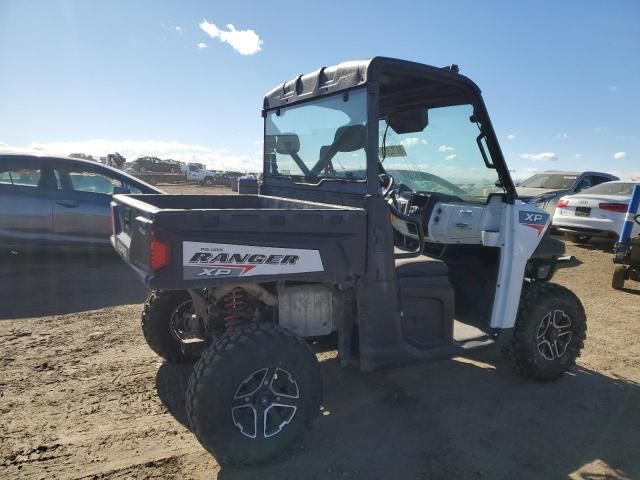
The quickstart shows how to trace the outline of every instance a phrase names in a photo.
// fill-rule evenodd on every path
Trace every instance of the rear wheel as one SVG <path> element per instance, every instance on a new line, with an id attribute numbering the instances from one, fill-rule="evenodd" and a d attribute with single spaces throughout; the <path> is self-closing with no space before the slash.
<path id="1" fill-rule="evenodd" d="M 578 244 L 585 244 L 589 243 L 592 237 L 590 235 L 571 233 L 567 233 L 566 238 L 571 241 Z"/>
<path id="2" fill-rule="evenodd" d="M 145 303 L 142 315 L 141 324 L 143 334 L 149 346 L 155 353 L 169 362 L 176 363 L 186 363 L 193 362 L 199 357 L 183 353 L 181 347 L 181 340 L 193 337 L 193 330 L 195 319 L 193 318 L 192 299 L 188 292 L 184 291 L 153 291 Z"/>
<path id="3" fill-rule="evenodd" d="M 546 381 L 557 379 L 573 366 L 583 347 L 586 336 L 586 317 L 584 309 L 580 301 L 573 292 L 559 285 L 551 283 L 528 283 L 523 286 L 519 311 L 511 344 L 508 350 L 510 358 L 517 372 L 523 377 Z"/>
<path id="4" fill-rule="evenodd" d="M 622 265 L 617 265 L 614 270 L 612 281 L 612 289 L 620 290 L 624 288 L 624 284 L 628 276 L 628 271 L 626 266 Z"/>
<path id="5" fill-rule="evenodd" d="M 272 324 L 251 324 L 234 329 L 205 351 L 194 368 L 187 391 L 187 412 L 192 430 L 202 445 L 222 463 L 248 464 L 258 462 L 282 453 L 300 436 L 318 414 L 322 397 L 322 384 L 319 366 L 316 357 L 304 341 L 286 330 Z"/>

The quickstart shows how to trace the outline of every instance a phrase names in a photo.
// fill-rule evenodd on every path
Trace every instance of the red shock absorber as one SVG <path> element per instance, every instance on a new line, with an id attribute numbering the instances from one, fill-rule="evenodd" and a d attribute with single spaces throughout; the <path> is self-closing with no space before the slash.
<path id="1" fill-rule="evenodd" d="M 235 287 L 225 295 L 222 299 L 223 318 L 227 332 L 247 322 L 250 316 L 248 297 L 247 291 L 239 287 Z"/>

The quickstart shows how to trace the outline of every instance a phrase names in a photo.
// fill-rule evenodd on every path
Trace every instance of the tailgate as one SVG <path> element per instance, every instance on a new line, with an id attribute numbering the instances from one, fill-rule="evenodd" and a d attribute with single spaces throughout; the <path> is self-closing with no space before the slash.
<path id="1" fill-rule="evenodd" d="M 366 248 L 366 214 L 363 209 L 312 204 L 296 209 L 290 201 L 287 208 L 264 208 L 182 209 L 160 208 L 145 202 L 142 196 L 115 195 L 112 203 L 113 229 L 112 244 L 122 258 L 129 263 L 151 289 L 173 289 L 204 288 L 218 284 L 280 281 L 297 279 L 338 282 L 363 274 Z M 238 196 L 238 203 L 246 207 L 247 200 Z M 164 202 L 170 202 L 165 195 Z"/>

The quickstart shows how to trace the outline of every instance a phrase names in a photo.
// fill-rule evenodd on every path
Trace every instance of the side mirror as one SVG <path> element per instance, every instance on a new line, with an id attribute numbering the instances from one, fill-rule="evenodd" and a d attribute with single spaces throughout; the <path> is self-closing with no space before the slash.
<path id="1" fill-rule="evenodd" d="M 283 134 L 277 136 L 275 147 L 276 152 L 280 154 L 292 154 L 298 153 L 300 148 L 300 144 L 299 137 L 295 134 Z"/>
<path id="2" fill-rule="evenodd" d="M 340 152 L 352 152 L 364 148 L 366 143 L 366 125 L 351 125 L 349 126 L 342 126 L 337 129 L 334 138 L 333 147 Z"/>

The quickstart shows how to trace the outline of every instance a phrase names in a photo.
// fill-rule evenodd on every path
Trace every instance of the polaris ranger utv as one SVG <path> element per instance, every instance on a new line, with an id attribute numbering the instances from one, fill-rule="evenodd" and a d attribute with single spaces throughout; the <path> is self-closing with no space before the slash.
<path id="1" fill-rule="evenodd" d="M 222 462 L 251 463 L 271 457 L 289 446 L 320 412 L 322 383 L 318 361 L 304 339 L 334 335 L 341 364 L 356 363 L 364 372 L 462 354 L 494 343 L 502 346 L 521 375 L 540 380 L 556 380 L 574 363 L 585 341 L 586 323 L 584 308 L 572 292 L 549 281 L 558 267 L 571 265 L 563 243 L 546 236 L 550 214 L 519 201 L 478 87 L 454 67 L 440 68 L 389 58 L 346 62 L 300 76 L 271 90 L 264 99 L 264 172 L 259 196 L 115 195 L 113 202 L 113 246 L 153 291 L 142 313 L 142 329 L 149 346 L 168 362 L 197 361 L 188 385 L 187 410 L 192 430 L 204 447 Z"/>

